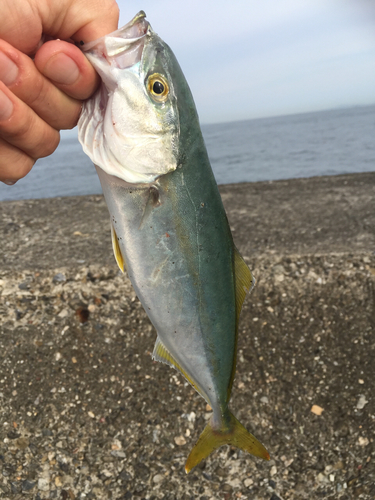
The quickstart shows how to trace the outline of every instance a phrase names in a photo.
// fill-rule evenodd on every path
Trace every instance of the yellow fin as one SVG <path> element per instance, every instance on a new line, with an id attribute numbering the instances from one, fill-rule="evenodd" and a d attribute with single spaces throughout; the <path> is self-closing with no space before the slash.
<path id="1" fill-rule="evenodd" d="M 270 456 L 266 449 L 253 435 L 249 433 L 241 423 L 228 411 L 229 415 L 229 421 L 228 426 L 224 424 L 222 429 L 217 430 L 212 428 L 211 424 L 211 420 L 209 421 L 189 455 L 185 465 L 185 471 L 188 473 L 213 451 L 223 445 L 227 444 L 235 446 L 257 457 L 269 460 Z"/>
<path id="2" fill-rule="evenodd" d="M 162 342 L 158 336 L 156 340 L 152 357 L 155 360 L 167 364 L 172 367 L 179 371 L 194 388 L 198 393 L 205 397 L 202 393 L 195 381 L 191 378 L 181 366 L 174 358 L 167 349 Z"/>
<path id="3" fill-rule="evenodd" d="M 255 286 L 255 280 L 249 268 L 236 248 L 234 248 L 234 265 L 235 287 L 236 318 L 236 329 L 235 354 L 237 350 L 237 342 L 239 318 L 244 300 L 246 296 Z M 229 401 L 235 374 L 236 366 L 236 360 L 234 360 L 230 382 L 228 388 L 228 401 Z"/>
<path id="4" fill-rule="evenodd" d="M 115 230 L 111 222 L 111 235 L 113 252 L 118 266 L 123 273 L 126 267 L 126 263 L 121 251 L 118 241 L 117 235 Z"/>
<path id="5" fill-rule="evenodd" d="M 234 259 L 236 298 L 236 307 L 237 325 L 244 300 L 247 294 L 254 288 L 255 284 L 255 279 L 252 274 L 249 268 L 236 248 L 235 247 L 234 255 Z"/>

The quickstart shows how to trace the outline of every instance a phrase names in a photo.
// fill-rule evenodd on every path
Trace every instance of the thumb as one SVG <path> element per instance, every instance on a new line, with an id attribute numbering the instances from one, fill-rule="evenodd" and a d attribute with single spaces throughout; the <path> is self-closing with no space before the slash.
<path id="1" fill-rule="evenodd" d="M 70 40 L 87 42 L 92 41 L 117 29 L 119 14 L 119 9 L 115 0 L 0 0 L 1 8 L 0 39 L 5 40 L 18 50 L 27 54 L 33 55 L 41 45 L 41 40 L 54 39 Z"/>
<path id="2" fill-rule="evenodd" d="M 59 38 L 65 40 L 72 39 L 78 42 L 82 41 L 85 42 L 91 41 L 103 36 L 117 29 L 119 16 L 119 8 L 115 0 L 54 0 L 50 1 L 38 0 L 37 5 L 43 28 L 43 33 L 54 38 Z"/>

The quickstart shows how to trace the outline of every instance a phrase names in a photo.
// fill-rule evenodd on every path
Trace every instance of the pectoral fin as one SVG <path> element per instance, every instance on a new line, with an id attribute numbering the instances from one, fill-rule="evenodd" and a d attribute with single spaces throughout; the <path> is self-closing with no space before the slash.
<path id="1" fill-rule="evenodd" d="M 122 254 L 119 244 L 117 234 L 111 222 L 111 232 L 112 246 L 115 258 L 118 265 L 121 271 L 124 272 L 126 268 L 126 262 Z"/>
<path id="2" fill-rule="evenodd" d="M 160 206 L 161 202 L 160 201 L 160 197 L 158 189 L 154 186 L 150 186 L 148 197 L 144 210 L 139 227 L 139 229 L 143 229 L 144 226 L 146 222 L 147 222 L 153 211 L 156 207 Z"/>

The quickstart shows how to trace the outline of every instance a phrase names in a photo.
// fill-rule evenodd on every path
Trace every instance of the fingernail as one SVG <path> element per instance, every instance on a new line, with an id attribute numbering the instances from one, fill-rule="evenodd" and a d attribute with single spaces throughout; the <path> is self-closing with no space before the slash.
<path id="1" fill-rule="evenodd" d="M 2 52 L 0 52 L 0 79 L 5 85 L 9 86 L 17 80 L 18 74 L 18 68 L 16 64 L 8 57 Z"/>
<path id="2" fill-rule="evenodd" d="M 13 104 L 10 99 L 6 96 L 4 92 L 0 90 L 0 121 L 3 121 L 9 119 L 12 114 L 13 110 Z"/>
<path id="3" fill-rule="evenodd" d="M 54 82 L 61 84 L 70 85 L 74 83 L 78 78 L 80 73 L 77 65 L 71 58 L 66 55 L 62 53 L 58 53 L 50 59 L 50 60 L 46 65 L 43 70 L 43 74 L 48 78 Z"/>
<path id="4" fill-rule="evenodd" d="M 8 185 L 10 186 L 16 184 L 17 181 L 9 180 L 4 180 L 3 182 Z"/>

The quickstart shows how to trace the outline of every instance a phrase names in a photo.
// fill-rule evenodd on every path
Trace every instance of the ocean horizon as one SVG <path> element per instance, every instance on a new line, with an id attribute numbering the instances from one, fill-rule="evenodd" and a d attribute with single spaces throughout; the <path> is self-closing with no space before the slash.
<path id="1" fill-rule="evenodd" d="M 375 170 L 375 105 L 337 109 L 213 124 L 202 124 L 202 130 L 213 170 L 218 184 L 265 181 L 326 175 L 336 175 L 348 173 L 370 172 Z M 51 156 L 38 160 L 30 173 L 13 186 L 8 186 L 0 183 L 0 201 L 94 194 L 101 193 L 101 187 L 93 164 L 83 152 L 76 135 L 72 130 L 62 134 L 60 145 Z"/>

